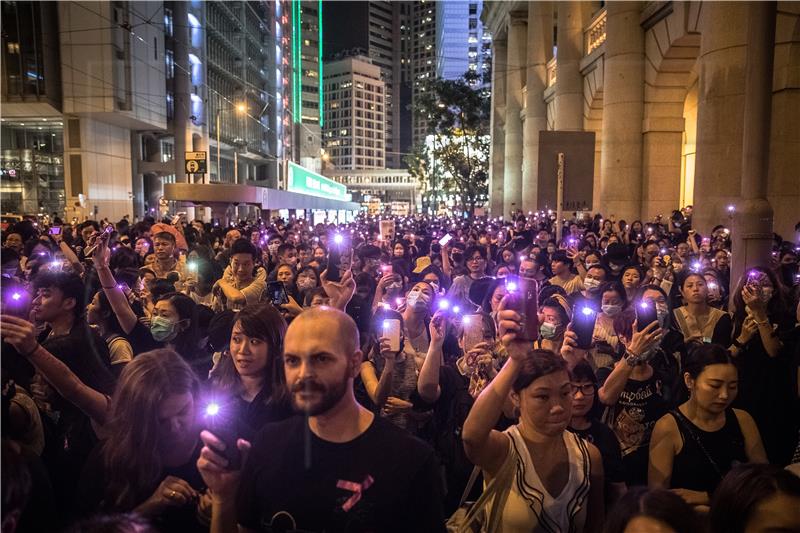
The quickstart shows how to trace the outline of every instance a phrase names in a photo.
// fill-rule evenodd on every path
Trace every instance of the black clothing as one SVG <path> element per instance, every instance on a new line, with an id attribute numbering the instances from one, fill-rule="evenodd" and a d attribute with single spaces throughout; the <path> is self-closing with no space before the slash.
<path id="1" fill-rule="evenodd" d="M 263 389 L 252 401 L 248 402 L 239 396 L 233 400 L 239 438 L 252 442 L 262 428 L 269 423 L 279 422 L 291 417 L 294 413 L 289 402 L 280 402 L 271 401 L 267 402 L 270 393 L 267 389 Z"/>
<path id="2" fill-rule="evenodd" d="M 735 361 L 738 368 L 739 382 L 739 392 L 732 406 L 747 411 L 754 419 L 757 425 L 766 450 L 769 462 L 773 464 L 786 465 L 791 459 L 800 426 L 797 393 L 797 360 L 793 360 L 793 350 L 797 350 L 798 337 L 791 334 L 790 330 L 778 331 L 785 344 L 777 357 L 769 357 L 758 333 L 744 346 Z"/>
<path id="3" fill-rule="evenodd" d="M 433 409 L 432 421 L 421 430 L 420 436 L 434 448 L 442 466 L 446 492 L 444 503 L 445 515 L 452 514 L 458 508 L 462 494 L 474 467 L 467 458 L 461 436 L 464 423 L 474 402 L 469 392 L 469 380 L 454 368 L 449 366 L 441 366 L 439 376 L 440 396 L 433 405 L 424 402 L 415 389 L 410 399 L 415 411 L 425 411 Z M 475 497 L 469 500 L 474 501 L 480 494 L 479 489 Z"/>
<path id="4" fill-rule="evenodd" d="M 163 343 L 154 340 L 149 328 L 139 321 L 138 320 L 133 329 L 125 336 L 131 345 L 135 358 L 135 356 L 145 352 L 161 348 L 163 347 Z"/>
<path id="5" fill-rule="evenodd" d="M 649 456 L 649 446 L 652 430 L 657 420 L 667 412 L 667 405 L 664 395 L 664 382 L 662 376 L 654 369 L 653 376 L 643 381 L 628 379 L 623 390 L 615 404 L 609 407 L 608 423 L 619 441 L 625 468 L 625 480 L 628 486 L 646 485 Z M 611 368 L 604 367 L 597 370 L 597 376 L 601 387 L 611 373 Z"/>
<path id="6" fill-rule="evenodd" d="M 444 532 L 444 525 L 441 507 L 441 483 L 437 461 L 433 449 L 377 415 L 368 429 L 361 435 L 346 443 L 335 443 L 322 440 L 311 432 L 305 417 L 297 416 L 281 422 L 265 426 L 254 441 L 249 458 L 243 469 L 237 504 L 238 523 L 244 527 L 266 532 L 290 530 L 337 532 Z"/>
<path id="7" fill-rule="evenodd" d="M 625 482 L 625 472 L 619 442 L 611 429 L 603 423 L 593 419 L 589 428 L 584 430 L 572 428 L 567 428 L 572 432 L 596 446 L 600 452 L 602 457 L 604 472 L 604 478 L 607 483 L 618 482 Z"/>
<path id="8" fill-rule="evenodd" d="M 162 475 L 153 486 L 141 491 L 138 501 L 129 509 L 118 508 L 109 498 L 107 492 L 108 478 L 101 451 L 102 443 L 97 444 L 81 474 L 76 495 L 75 505 L 81 516 L 85 516 L 94 512 L 127 512 L 145 502 L 155 491 L 161 482 L 168 476 L 173 476 L 184 480 L 194 489 L 202 493 L 205 489 L 205 485 L 196 465 L 203 443 L 199 441 L 189 460 L 182 465 L 170 468 L 162 468 Z M 157 516 L 148 518 L 158 530 L 167 533 L 178 532 L 199 533 L 208 531 L 208 526 L 203 524 L 198 520 L 197 501 L 192 501 L 183 506 L 167 507 Z"/>
<path id="9" fill-rule="evenodd" d="M 715 490 L 724 475 L 736 464 L 747 462 L 745 440 L 734 410 L 730 408 L 725 411 L 726 423 L 720 430 L 713 432 L 703 431 L 680 412 L 672 411 L 668 413 L 675 418 L 683 444 L 681 451 L 674 457 L 670 488 L 679 488 L 711 493 Z M 702 443 L 702 449 L 691 433 Z"/>

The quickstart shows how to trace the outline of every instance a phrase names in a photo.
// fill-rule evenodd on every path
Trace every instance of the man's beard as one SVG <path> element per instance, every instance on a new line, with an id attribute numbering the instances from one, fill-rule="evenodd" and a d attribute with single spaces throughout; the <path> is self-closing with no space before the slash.
<path id="1" fill-rule="evenodd" d="M 306 380 L 296 383 L 292 388 L 292 404 L 293 408 L 296 412 L 310 416 L 315 416 L 323 414 L 333 408 L 342 398 L 347 392 L 349 382 L 346 372 L 341 380 L 328 386 L 314 380 Z M 314 403 L 308 403 L 304 406 L 298 403 L 297 394 L 304 390 L 320 392 L 320 399 Z"/>

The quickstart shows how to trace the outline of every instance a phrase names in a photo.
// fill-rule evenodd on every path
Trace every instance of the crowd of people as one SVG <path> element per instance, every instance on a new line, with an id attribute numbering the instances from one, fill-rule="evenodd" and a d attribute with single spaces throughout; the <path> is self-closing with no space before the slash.
<path id="1" fill-rule="evenodd" d="M 358 216 L 350 223 L 313 225 L 304 219 L 248 220 L 226 226 L 177 216 L 156 220 L 18 222 L 2 233 L 2 531 L 141 532 L 145 531 L 394 532 L 484 531 L 489 532 L 743 532 L 800 530 L 800 304 L 799 243 L 775 236 L 772 256 L 748 266 L 742 279 L 731 279 L 731 230 L 720 224 L 705 236 L 692 229 L 692 208 L 647 222 L 577 214 L 558 223 L 553 212 L 517 213 L 508 218 Z"/>

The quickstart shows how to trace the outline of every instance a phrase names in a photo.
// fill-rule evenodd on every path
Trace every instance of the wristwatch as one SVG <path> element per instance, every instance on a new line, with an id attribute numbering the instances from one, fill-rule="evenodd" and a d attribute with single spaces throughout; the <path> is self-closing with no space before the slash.
<path id="1" fill-rule="evenodd" d="M 627 365 L 631 367 L 632 368 L 636 366 L 638 364 L 639 360 L 639 356 L 636 355 L 629 351 L 626 351 L 624 355 L 624 359 Z"/>

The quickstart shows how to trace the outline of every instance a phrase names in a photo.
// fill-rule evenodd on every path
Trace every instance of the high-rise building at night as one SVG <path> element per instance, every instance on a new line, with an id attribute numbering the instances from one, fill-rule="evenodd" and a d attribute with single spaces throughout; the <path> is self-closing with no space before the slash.
<path id="1" fill-rule="evenodd" d="M 372 1 L 368 2 L 347 1 L 332 3 L 323 15 L 325 27 L 324 47 L 326 57 L 331 58 L 360 54 L 367 56 L 381 69 L 381 77 L 385 84 L 385 146 L 387 167 L 396 168 L 402 165 L 402 152 L 407 150 L 409 141 L 403 137 L 402 115 L 409 115 L 405 107 L 410 103 L 406 98 L 402 87 L 401 72 L 401 47 L 396 45 L 401 42 L 401 26 L 403 26 L 403 13 L 408 10 L 407 2 Z"/>
<path id="2" fill-rule="evenodd" d="M 415 107 L 419 97 L 425 90 L 425 82 L 436 78 L 436 33 L 437 23 L 436 14 L 437 8 L 435 2 L 428 0 L 414 0 L 411 11 L 411 28 L 410 53 L 412 85 L 412 107 Z M 414 146 L 424 143 L 427 132 L 427 122 L 416 114 L 412 112 L 412 142 Z"/>
<path id="3" fill-rule="evenodd" d="M 459 78 L 469 71 L 482 76 L 490 71 L 491 63 L 491 35 L 484 30 L 480 17 L 483 6 L 483 0 L 444 0 L 436 2 L 436 69 L 437 77 L 452 80 Z"/>
<path id="4" fill-rule="evenodd" d="M 381 69 L 365 56 L 352 56 L 342 59 L 326 63 L 324 80 L 325 110 L 324 133 L 325 147 L 331 167 L 338 170 L 351 169 L 385 169 L 384 119 L 385 115 L 385 84 L 381 78 Z"/>
<path id="5" fill-rule="evenodd" d="M 80 218 L 96 216 L 114 218 L 166 210 L 165 183 L 257 183 L 280 188 L 287 159 L 319 170 L 323 94 L 319 89 L 322 72 L 321 0 L 268 2 L 3 2 L 2 165 L 2 201 L 7 212 L 56 213 Z M 207 152 L 207 174 L 186 174 L 186 152 Z"/>

